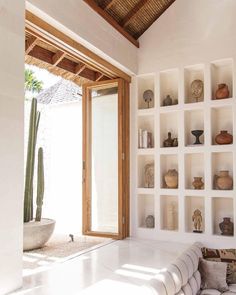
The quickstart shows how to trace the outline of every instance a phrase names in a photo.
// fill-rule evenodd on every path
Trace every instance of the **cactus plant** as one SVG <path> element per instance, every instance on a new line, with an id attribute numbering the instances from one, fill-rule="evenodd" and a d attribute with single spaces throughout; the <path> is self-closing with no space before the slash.
<path id="1" fill-rule="evenodd" d="M 40 120 L 40 112 L 37 111 L 37 101 L 34 97 L 32 100 L 30 116 L 29 131 L 28 145 L 26 167 L 25 180 L 24 203 L 24 222 L 28 222 L 33 220 L 33 183 L 34 175 L 35 157 L 35 153 L 37 138 L 38 129 Z M 44 181 L 43 158 L 43 152 L 42 148 L 39 148 L 38 155 L 38 178 L 37 201 L 37 221 L 41 221 L 41 215 L 43 199 L 44 191 Z"/>

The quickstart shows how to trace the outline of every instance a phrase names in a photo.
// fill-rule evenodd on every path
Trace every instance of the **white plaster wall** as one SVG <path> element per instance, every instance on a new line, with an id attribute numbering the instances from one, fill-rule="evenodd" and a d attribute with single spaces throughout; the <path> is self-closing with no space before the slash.
<path id="1" fill-rule="evenodd" d="M 0 0 L 0 135 L 0 205 L 0 289 L 0 294 L 4 294 L 21 286 L 22 261 L 22 252 L 23 198 L 23 150 L 24 142 L 23 123 L 24 113 L 23 109 L 24 103 L 24 7 L 25 4 L 23 0 L 16 0 L 12 1 L 6 0 Z"/>
<path id="2" fill-rule="evenodd" d="M 235 12 L 236 10 L 236 0 L 176 0 L 172 6 L 140 37 L 140 48 L 138 52 L 138 56 L 139 74 L 159 71 L 160 70 L 189 65 L 197 63 L 212 61 L 216 59 L 235 56 L 236 36 L 235 32 L 236 24 Z"/>
<path id="3" fill-rule="evenodd" d="M 94 11 L 82 0 L 50 0 L 46 1 L 38 0 L 27 0 L 26 5 L 27 9 L 59 29 L 99 55 L 130 74 L 137 72 L 137 53 L 138 49 Z"/>

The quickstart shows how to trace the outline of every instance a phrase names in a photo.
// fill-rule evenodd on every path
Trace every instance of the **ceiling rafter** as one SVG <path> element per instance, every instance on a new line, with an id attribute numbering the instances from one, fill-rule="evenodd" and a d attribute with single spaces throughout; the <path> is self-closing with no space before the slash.
<path id="1" fill-rule="evenodd" d="M 148 1 L 149 0 L 140 0 L 129 12 L 125 17 L 120 23 L 121 26 L 124 27 L 127 25 L 127 24 L 139 11 Z"/>
<path id="2" fill-rule="evenodd" d="M 28 54 L 33 48 L 36 44 L 37 42 L 37 37 L 33 36 L 30 36 L 30 38 L 26 40 L 25 49 L 25 53 Z"/>
<path id="3" fill-rule="evenodd" d="M 80 73 L 84 71 L 86 67 L 86 65 L 81 63 L 82 64 L 78 64 L 75 69 L 75 73 L 76 75 L 80 75 Z"/>
<path id="4" fill-rule="evenodd" d="M 97 72 L 95 78 L 96 83 L 97 82 L 101 80 L 104 76 L 104 74 L 100 73 Z"/>
<path id="5" fill-rule="evenodd" d="M 133 44 L 137 47 L 139 48 L 139 42 L 134 38 L 126 31 L 125 31 L 123 27 L 118 24 L 115 19 L 104 10 L 100 7 L 92 0 L 84 0 L 84 2 L 88 4 L 91 8 L 101 16 L 112 26 L 118 31 L 127 39 Z"/>
<path id="6" fill-rule="evenodd" d="M 58 50 L 52 57 L 52 62 L 54 66 L 58 66 L 57 65 L 66 55 L 66 53 L 62 51 Z"/>

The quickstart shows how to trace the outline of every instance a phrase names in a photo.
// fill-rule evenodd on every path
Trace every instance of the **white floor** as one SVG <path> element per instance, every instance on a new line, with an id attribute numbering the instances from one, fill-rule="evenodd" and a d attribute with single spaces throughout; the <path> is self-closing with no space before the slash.
<path id="1" fill-rule="evenodd" d="M 127 239 L 120 241 L 115 241 L 109 244 L 84 254 L 68 261 L 60 264 L 46 271 L 40 272 L 33 275 L 24 277 L 23 288 L 17 292 L 11 293 L 13 295 L 66 295 L 89 294 L 114 294 L 124 295 L 133 293 L 134 289 L 146 283 L 154 275 L 164 268 L 189 246 L 187 244 L 131 239 Z"/>

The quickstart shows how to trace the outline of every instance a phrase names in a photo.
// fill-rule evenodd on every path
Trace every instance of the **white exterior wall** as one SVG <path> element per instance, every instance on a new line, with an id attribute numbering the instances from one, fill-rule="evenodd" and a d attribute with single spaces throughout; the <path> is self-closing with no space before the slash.
<path id="1" fill-rule="evenodd" d="M 106 21 L 92 9 L 82 0 L 50 0 L 46 1 L 40 0 L 26 0 L 26 6 L 28 10 L 42 18 L 46 21 L 66 34 L 70 36 L 103 58 L 130 74 L 133 73 L 137 73 L 138 66 L 137 61 L 137 56 L 138 48 L 136 47 L 115 29 Z"/>
<path id="2" fill-rule="evenodd" d="M 23 119 L 24 113 L 23 109 L 24 103 L 24 8 L 24 0 L 19 0 L 15 1 L 1 0 L 0 3 L 0 106 L 0 132 L 1 136 L 0 141 L 0 176 L 1 180 L 0 191 L 0 235 L 1 239 L 0 252 L 0 294 L 5 294 L 21 286 L 22 262 L 22 252 L 23 198 L 23 140 L 24 136 L 23 129 Z"/>

